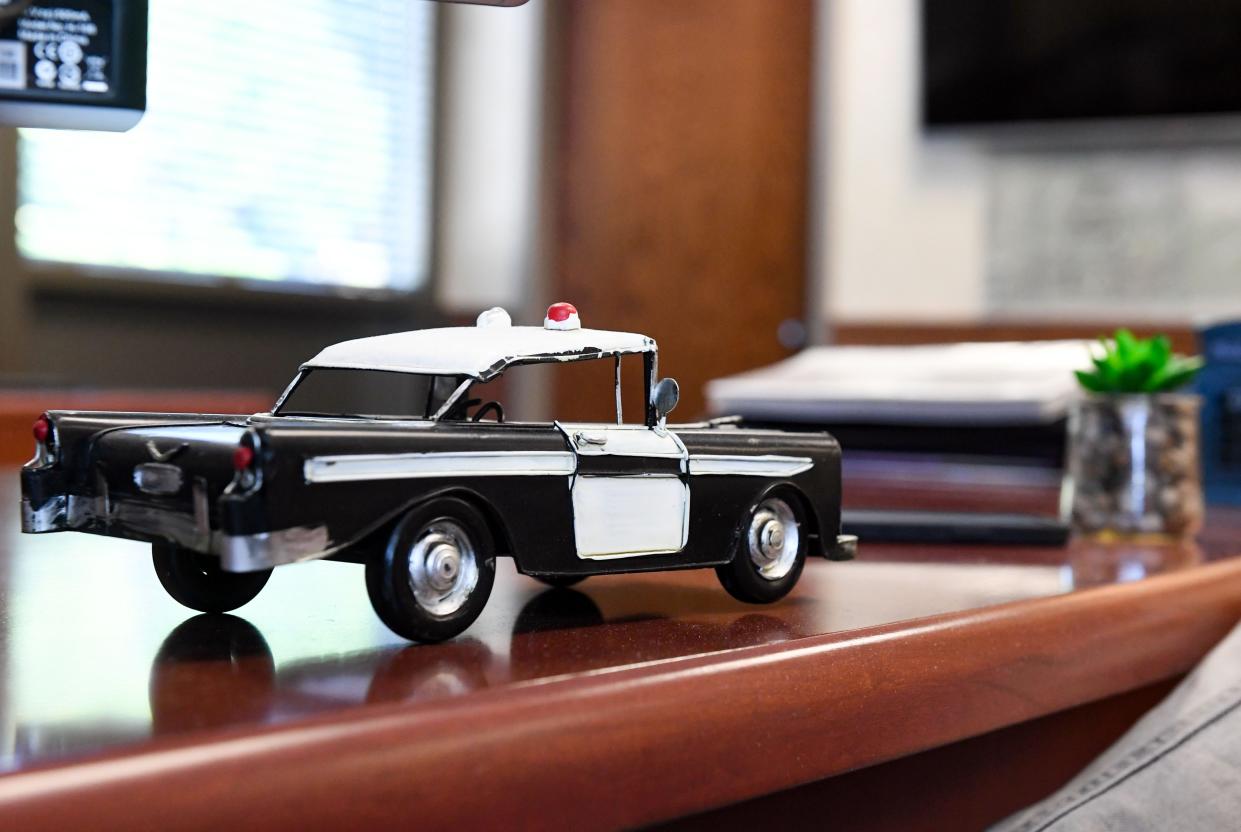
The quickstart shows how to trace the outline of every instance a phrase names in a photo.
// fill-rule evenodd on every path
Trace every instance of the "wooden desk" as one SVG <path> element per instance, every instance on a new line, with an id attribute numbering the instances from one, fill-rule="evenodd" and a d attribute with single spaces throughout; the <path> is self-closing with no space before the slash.
<path id="1" fill-rule="evenodd" d="M 0 469 L 0 772 L 0 825 L 7 829 L 344 828 L 414 827 L 613 828 L 672 821 L 685 829 L 804 820 L 841 828 L 975 828 L 1051 791 L 1128 726 L 1241 618 L 1241 559 L 1232 559 L 1238 515 L 1215 510 L 1201 545 L 1105 547 L 1076 544 L 1066 549 L 863 545 L 857 563 L 810 562 L 796 592 L 776 606 L 750 608 L 728 598 L 710 571 L 590 579 L 577 591 L 550 591 L 502 563 L 488 610 L 461 639 L 439 646 L 409 646 L 387 633 L 368 608 L 360 567 L 317 562 L 278 570 L 260 598 L 233 616 L 193 616 L 163 595 L 141 545 L 81 535 L 20 536 L 17 526 L 17 477 Z M 987 490 L 961 487 L 955 502 L 983 504 Z M 855 480 L 852 495 L 882 494 L 885 488 Z"/>

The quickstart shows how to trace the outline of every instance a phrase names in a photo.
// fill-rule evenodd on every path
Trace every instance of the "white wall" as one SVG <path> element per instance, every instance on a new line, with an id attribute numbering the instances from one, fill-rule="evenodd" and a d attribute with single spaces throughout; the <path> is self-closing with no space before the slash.
<path id="1" fill-rule="evenodd" d="M 529 294 L 537 252 L 541 130 L 541 109 L 544 0 L 534 0 L 518 9 L 450 4 L 441 6 L 444 24 L 438 210 L 436 300 L 443 309 L 462 313 L 501 304 L 515 313 Z"/>
<path id="2" fill-rule="evenodd" d="M 960 320 L 979 316 L 983 312 L 985 156 L 963 140 L 922 139 L 918 122 L 918 0 L 819 0 L 817 116 L 821 121 L 815 202 L 823 208 L 815 221 L 821 238 L 813 256 L 812 279 L 821 283 L 815 294 L 822 314 L 833 321 L 920 320 Z"/>

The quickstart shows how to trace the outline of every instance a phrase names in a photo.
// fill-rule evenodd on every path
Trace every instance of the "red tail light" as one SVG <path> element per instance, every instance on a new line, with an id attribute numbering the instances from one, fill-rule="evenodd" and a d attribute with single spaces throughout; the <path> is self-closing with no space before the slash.
<path id="1" fill-rule="evenodd" d="M 33 425 L 32 432 L 35 439 L 38 443 L 46 444 L 51 435 L 51 424 L 46 414 L 43 414 L 36 419 Z"/>
<path id="2" fill-rule="evenodd" d="M 248 470 L 254 462 L 255 454 L 253 448 L 246 445 L 240 445 L 233 451 L 233 466 L 239 473 Z"/>

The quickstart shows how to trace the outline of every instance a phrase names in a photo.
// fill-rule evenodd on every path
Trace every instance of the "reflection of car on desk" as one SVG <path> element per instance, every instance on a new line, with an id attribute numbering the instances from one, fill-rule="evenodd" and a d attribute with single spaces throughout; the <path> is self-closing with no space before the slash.
<path id="1" fill-rule="evenodd" d="M 513 327 L 502 309 L 482 313 L 477 326 L 417 331 L 337 343 L 306 363 L 270 413 L 247 416 L 50 412 L 36 421 L 37 456 L 22 470 L 24 532 L 75 530 L 151 542 L 160 581 L 177 601 L 204 612 L 234 609 L 255 597 L 276 565 L 325 557 L 365 564 L 369 597 L 382 620 L 399 635 L 426 642 L 451 638 L 480 614 L 492 587 L 495 555 L 513 556 L 519 570 L 555 585 L 568 585 L 591 575 L 715 566 L 725 588 L 740 600 L 759 603 L 780 599 L 795 585 L 808 552 L 841 559 L 852 555 L 852 541 L 840 536 L 840 449 L 827 433 L 748 429 L 728 419 L 668 427 L 665 418 L 677 401 L 677 382 L 656 377 L 656 344 L 643 335 L 582 329 L 572 305 L 554 304 L 542 327 Z M 616 423 L 505 422 L 501 403 L 470 398 L 513 366 L 603 360 L 614 361 Z M 638 422 L 624 423 L 621 363 L 624 356 L 642 356 L 645 406 Z"/>
<path id="2" fill-rule="evenodd" d="M 196 615 L 181 622 L 165 637 L 152 664 L 148 688 L 153 734 L 159 735 L 253 723 L 278 723 L 355 705 L 424 702 L 522 682 L 684 656 L 687 645 L 705 653 L 784 641 L 797 635 L 783 619 L 754 611 L 724 621 L 667 619 L 656 613 L 629 612 L 574 589 L 550 588 L 536 593 L 517 611 L 507 645 L 466 636 L 436 647 L 406 645 L 347 651 L 341 654 L 277 660 L 259 628 L 235 615 Z M 60 726 L 51 735 L 79 736 L 71 726 Z M 228 696 L 203 696 L 203 691 L 229 690 Z M 53 726 L 42 726 L 31 733 L 46 737 Z"/>

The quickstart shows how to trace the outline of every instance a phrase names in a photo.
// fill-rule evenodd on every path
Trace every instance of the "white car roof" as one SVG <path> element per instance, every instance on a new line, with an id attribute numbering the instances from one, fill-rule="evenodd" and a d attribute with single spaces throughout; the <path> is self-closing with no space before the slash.
<path id="1" fill-rule="evenodd" d="M 653 340 L 641 334 L 588 329 L 554 330 L 531 326 L 486 326 L 425 329 L 352 340 L 329 346 L 303 365 L 303 369 L 328 368 L 378 370 L 433 375 L 459 375 L 485 380 L 501 374 L 510 364 L 585 360 L 615 355 L 654 352 L 657 348 Z"/>

